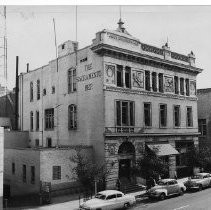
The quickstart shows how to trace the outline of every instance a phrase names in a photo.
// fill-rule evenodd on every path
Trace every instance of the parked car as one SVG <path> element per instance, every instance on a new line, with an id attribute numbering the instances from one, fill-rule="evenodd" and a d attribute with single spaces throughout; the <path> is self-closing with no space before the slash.
<path id="1" fill-rule="evenodd" d="M 134 204 L 135 204 L 136 200 L 135 201 L 135 196 L 130 195 L 126 195 L 119 191 L 115 190 L 104 190 L 106 191 L 102 191 L 96 194 L 94 198 L 87 201 L 81 204 L 79 209 L 82 210 L 112 210 L 122 208 L 126 208 Z"/>
<path id="2" fill-rule="evenodd" d="M 195 189 L 201 190 L 206 187 L 211 187 L 211 174 L 209 173 L 197 173 L 197 174 L 191 177 L 184 183 L 186 187 L 188 190 Z"/>
<path id="3" fill-rule="evenodd" d="M 163 200 L 168 196 L 177 194 L 182 195 L 183 195 L 186 190 L 186 188 L 183 183 L 178 183 L 177 180 L 173 179 L 163 179 L 159 181 L 158 182 L 154 187 L 153 187 L 147 191 L 147 194 L 149 198 L 158 198 L 162 200 Z"/>

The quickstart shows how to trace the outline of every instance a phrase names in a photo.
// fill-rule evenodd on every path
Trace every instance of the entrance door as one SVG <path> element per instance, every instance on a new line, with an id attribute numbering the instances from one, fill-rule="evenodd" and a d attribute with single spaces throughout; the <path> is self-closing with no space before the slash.
<path id="1" fill-rule="evenodd" d="M 125 178 L 130 179 L 130 173 L 131 163 L 131 159 L 120 159 L 119 162 L 119 178 Z"/>

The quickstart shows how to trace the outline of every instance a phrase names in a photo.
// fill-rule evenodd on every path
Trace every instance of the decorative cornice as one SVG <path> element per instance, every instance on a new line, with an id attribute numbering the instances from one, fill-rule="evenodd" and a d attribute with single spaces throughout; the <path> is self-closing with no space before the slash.
<path id="1" fill-rule="evenodd" d="M 92 50 L 97 53 L 108 56 L 112 57 L 116 57 L 118 53 L 119 55 L 118 59 L 121 59 L 134 62 L 140 63 L 146 65 L 151 65 L 155 66 L 159 68 L 165 68 L 169 70 L 183 71 L 192 73 L 196 74 L 201 73 L 203 69 L 197 68 L 189 65 L 185 65 L 185 64 L 167 60 L 161 59 L 163 58 L 156 57 L 149 55 L 140 53 L 125 49 L 110 45 L 101 43 L 101 44 L 96 45 L 91 47 L 91 51 Z M 110 52 L 114 54 L 110 54 L 107 52 Z"/>
<path id="2" fill-rule="evenodd" d="M 154 97 L 171 98 L 175 99 L 184 100 L 197 101 L 197 97 L 183 96 L 181 96 L 173 94 L 167 93 L 169 94 L 157 92 L 153 92 L 142 90 L 128 89 L 119 87 L 115 87 L 107 85 L 104 85 L 104 91 L 108 91 L 119 92 L 127 94 L 131 94 L 146 95 Z"/>

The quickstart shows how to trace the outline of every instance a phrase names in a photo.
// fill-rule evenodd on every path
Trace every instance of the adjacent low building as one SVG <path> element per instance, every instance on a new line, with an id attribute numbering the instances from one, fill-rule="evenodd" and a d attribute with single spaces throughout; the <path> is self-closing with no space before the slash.
<path id="1" fill-rule="evenodd" d="M 111 173 L 107 178 L 107 188 L 114 188 L 118 179 L 133 181 L 132 169 L 137 159 L 141 157 L 147 148 L 151 150 L 156 150 L 158 155 L 170 164 L 169 174 L 172 178 L 177 170 L 179 177 L 187 171 L 186 164 L 183 160 L 182 155 L 189 147 L 198 146 L 198 134 L 196 83 L 196 76 L 203 70 L 195 66 L 195 56 L 193 52 L 185 55 L 171 51 L 167 43 L 161 48 L 146 44 L 129 34 L 123 26 L 124 23 L 120 19 L 117 30 L 104 30 L 97 32 L 90 46 L 78 50 L 78 42 L 68 41 L 60 45 L 58 49 L 59 54 L 58 59 L 51 61 L 46 65 L 34 70 L 23 73 L 19 76 L 19 129 L 23 131 L 29 131 L 30 147 L 27 151 L 21 151 L 20 164 L 24 165 L 24 154 L 35 154 L 40 157 L 51 149 L 55 150 L 60 147 L 73 147 L 80 145 L 87 147 L 92 147 L 96 163 L 106 163 Z M 56 161 L 59 153 L 55 153 L 51 158 L 41 158 L 43 162 Z M 65 171 L 66 166 L 61 164 L 62 178 Z"/>

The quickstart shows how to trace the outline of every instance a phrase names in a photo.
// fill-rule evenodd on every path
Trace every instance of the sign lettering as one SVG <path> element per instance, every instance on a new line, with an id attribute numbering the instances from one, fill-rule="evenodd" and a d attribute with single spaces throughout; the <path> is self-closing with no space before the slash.
<path id="1" fill-rule="evenodd" d="M 88 91 L 92 89 L 93 85 L 92 83 L 85 85 L 85 91 Z"/>
<path id="2" fill-rule="evenodd" d="M 76 78 L 76 82 L 80 82 L 84 81 L 98 77 L 101 77 L 101 71 L 96 71 L 98 72 L 95 72 L 85 75 L 80 76 Z"/>

